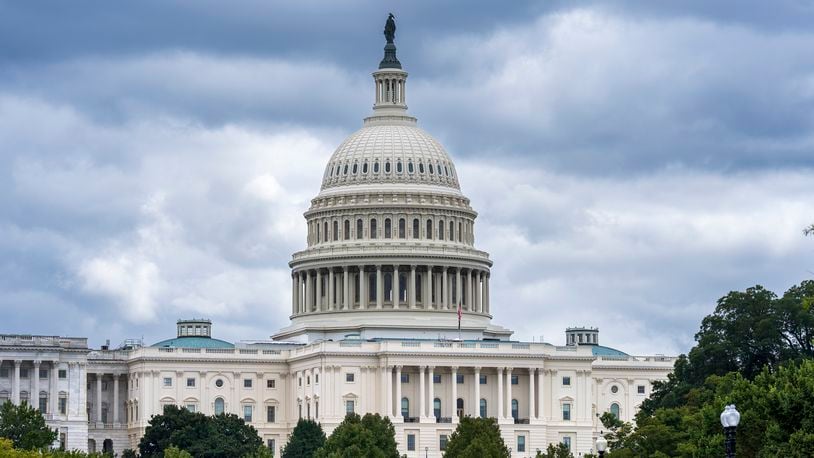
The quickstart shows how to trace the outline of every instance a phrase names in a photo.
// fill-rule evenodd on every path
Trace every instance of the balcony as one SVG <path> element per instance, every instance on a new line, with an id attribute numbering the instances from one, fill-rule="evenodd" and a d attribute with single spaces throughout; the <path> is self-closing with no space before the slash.
<path id="1" fill-rule="evenodd" d="M 529 424 L 529 419 L 527 418 L 514 418 L 514 424 Z"/>
<path id="2" fill-rule="evenodd" d="M 436 419 L 436 423 L 452 423 L 452 418 L 450 417 L 435 417 Z"/>
<path id="3" fill-rule="evenodd" d="M 404 423 L 417 423 L 419 422 L 419 418 L 417 417 L 412 417 L 404 416 L 403 419 Z"/>

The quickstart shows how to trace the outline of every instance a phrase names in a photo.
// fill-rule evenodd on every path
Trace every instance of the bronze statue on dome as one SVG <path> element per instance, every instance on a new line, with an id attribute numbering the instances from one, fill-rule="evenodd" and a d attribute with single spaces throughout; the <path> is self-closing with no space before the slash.
<path id="1" fill-rule="evenodd" d="M 394 15 L 390 12 L 384 28 L 384 33 L 387 43 L 393 43 L 394 41 L 396 26 L 394 19 Z"/>

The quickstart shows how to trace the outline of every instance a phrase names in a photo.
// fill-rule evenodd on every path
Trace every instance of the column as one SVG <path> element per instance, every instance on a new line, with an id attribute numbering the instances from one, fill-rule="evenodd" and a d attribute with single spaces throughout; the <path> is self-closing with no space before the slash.
<path id="1" fill-rule="evenodd" d="M 452 407 L 452 415 L 453 423 L 457 423 L 459 419 L 457 412 L 457 398 L 458 400 L 457 391 L 457 373 L 458 367 L 454 366 L 451 369 L 451 385 L 452 397 L 451 401 Z"/>
<path id="2" fill-rule="evenodd" d="M 434 416 L 434 366 L 428 366 L 428 400 L 429 410 L 430 416 Z"/>
<path id="3" fill-rule="evenodd" d="M 58 384 L 58 361 L 52 361 L 51 364 L 50 374 L 49 400 L 50 406 L 49 408 L 51 415 L 58 415 L 58 399 L 59 395 Z"/>
<path id="4" fill-rule="evenodd" d="M 473 417 L 480 417 L 480 373 L 481 367 L 474 367 L 474 388 Z"/>
<path id="5" fill-rule="evenodd" d="M 497 368 L 498 393 L 497 400 L 497 418 L 499 422 L 504 416 L 503 403 L 504 396 L 503 383 L 503 368 Z"/>
<path id="6" fill-rule="evenodd" d="M 466 286 L 466 309 L 469 311 L 473 311 L 473 304 L 474 306 L 473 297 L 472 271 L 472 269 L 468 269 L 467 273 Z"/>
<path id="7" fill-rule="evenodd" d="M 457 267 L 456 272 L 456 295 L 454 307 L 457 311 L 457 305 L 460 304 L 463 308 L 463 293 L 462 284 L 461 269 Z"/>
<path id="8" fill-rule="evenodd" d="M 312 289 L 311 276 L 310 269 L 306 273 L 305 297 L 305 304 L 303 312 L 310 312 L 312 304 L 311 299 L 312 295 L 311 294 Z"/>
<path id="9" fill-rule="evenodd" d="M 385 369 L 386 378 L 385 391 L 386 395 L 386 399 L 387 417 L 394 417 L 393 406 L 393 379 L 392 366 L 386 366 Z"/>
<path id="10" fill-rule="evenodd" d="M 545 410 L 545 386 L 546 374 L 547 370 L 540 368 L 538 376 L 538 401 L 537 405 L 538 409 L 538 413 L 537 418 L 542 419 L 542 420 L 546 419 Z"/>
<path id="11" fill-rule="evenodd" d="M 292 314 L 297 314 L 297 283 L 296 276 L 297 275 L 292 272 Z"/>
<path id="12" fill-rule="evenodd" d="M 119 384 L 120 374 L 114 374 L 113 377 L 113 419 L 112 423 L 116 424 L 120 424 L 119 413 Z"/>
<path id="13" fill-rule="evenodd" d="M 535 368 L 529 368 L 529 422 L 535 419 L 535 388 L 534 390 L 535 382 Z"/>
<path id="14" fill-rule="evenodd" d="M 321 269 L 317 269 L 316 278 L 316 292 L 315 307 L 317 311 L 322 311 L 322 278 Z"/>
<path id="15" fill-rule="evenodd" d="M 382 309 L 383 307 L 384 294 L 382 269 L 382 265 L 376 265 L 376 286 L 377 284 L 376 291 L 377 309 Z"/>
<path id="16" fill-rule="evenodd" d="M 16 405 L 20 405 L 20 367 L 22 363 L 22 360 L 14 360 L 14 371 L 12 385 L 12 403 Z"/>
<path id="17" fill-rule="evenodd" d="M 409 284 L 407 289 L 408 293 L 408 300 L 410 309 L 416 309 L 416 265 L 410 265 L 410 277 Z"/>
<path id="18" fill-rule="evenodd" d="M 328 304 L 327 309 L 332 311 L 335 310 L 335 282 L 334 267 L 330 267 L 328 274 Z"/>
<path id="19" fill-rule="evenodd" d="M 449 309 L 449 304 L 448 300 L 449 298 L 448 275 L 448 267 L 442 267 L 442 292 L 441 297 L 442 295 L 441 308 L 444 309 Z"/>
<path id="20" fill-rule="evenodd" d="M 393 268 L 394 268 L 392 286 L 392 294 L 393 300 L 392 300 L 394 308 L 398 309 L 401 300 L 400 295 L 400 286 L 399 269 L 399 265 L 394 265 Z"/>
<path id="21" fill-rule="evenodd" d="M 358 265 L 359 273 L 359 279 L 358 277 L 359 285 L 360 309 L 367 309 L 368 305 L 368 295 L 369 291 L 366 273 L 364 269 L 364 265 Z"/>
<path id="22" fill-rule="evenodd" d="M 506 418 L 511 418 L 511 409 L 512 391 L 511 376 L 512 368 L 506 368 L 506 405 L 507 413 Z"/>
<path id="23" fill-rule="evenodd" d="M 304 313 L 306 308 L 306 302 L 304 293 L 305 287 L 305 272 L 299 272 L 298 279 L 298 307 L 299 313 Z"/>
<path id="24" fill-rule="evenodd" d="M 352 307 L 350 299 L 350 287 L 349 289 L 350 281 L 349 279 L 350 275 L 350 266 L 344 266 L 343 273 L 344 271 L 343 278 L 343 309 L 351 309 Z"/>
<path id="25" fill-rule="evenodd" d="M 432 308 L 431 300 L 432 286 L 431 280 L 432 278 L 432 266 L 428 265 L 426 274 L 424 276 L 424 281 L 423 296 L 422 300 L 424 309 L 427 310 Z"/>
<path id="26" fill-rule="evenodd" d="M 475 289 L 474 293 L 475 297 L 475 311 L 481 314 L 482 310 L 482 289 L 481 280 L 482 276 L 481 271 L 477 271 L 475 281 Z"/>
<path id="27" fill-rule="evenodd" d="M 419 369 L 419 415 L 421 421 L 426 417 L 426 410 L 425 387 L 425 366 L 420 366 Z"/>
<path id="28" fill-rule="evenodd" d="M 402 366 L 396 366 L 396 377 L 395 381 L 396 387 L 396 417 L 401 419 L 402 417 L 401 409 L 402 389 L 402 382 L 401 378 Z"/>
<path id="29" fill-rule="evenodd" d="M 96 421 L 101 424 L 103 420 L 102 415 L 102 380 L 103 374 L 99 373 L 96 373 Z"/>
<path id="30" fill-rule="evenodd" d="M 484 313 L 490 313 L 490 291 L 489 284 L 490 274 L 486 273 L 484 277 L 484 284 L 485 296 L 483 301 L 484 303 Z"/>
<path id="31" fill-rule="evenodd" d="M 31 374 L 29 378 L 33 377 L 33 387 L 32 391 L 29 396 L 29 404 L 36 409 L 39 409 L 40 404 L 39 403 L 40 394 L 39 383 L 39 372 L 41 361 L 39 360 L 34 360 L 33 363 L 34 367 L 33 374 Z M 45 414 L 45 411 L 40 413 Z"/>

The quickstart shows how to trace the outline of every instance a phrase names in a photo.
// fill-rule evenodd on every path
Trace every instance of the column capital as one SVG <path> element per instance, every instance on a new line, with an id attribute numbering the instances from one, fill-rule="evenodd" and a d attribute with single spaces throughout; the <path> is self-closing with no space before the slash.
<path id="1" fill-rule="evenodd" d="M 401 371 L 403 367 L 402 365 L 397 365 L 393 367 L 397 368 L 396 369 L 396 370 Z"/>
<path id="2" fill-rule="evenodd" d="M 41 366 L 39 365 L 43 362 L 40 360 L 33 360 L 33 365 L 36 367 Z"/>
<path id="3" fill-rule="evenodd" d="M 20 366 L 22 364 L 23 360 L 15 359 L 14 361 L 14 365 L 16 366 Z"/>
<path id="4" fill-rule="evenodd" d="M 482 368 L 481 366 L 474 366 L 473 368 L 475 372 L 480 372 Z"/>
<path id="5" fill-rule="evenodd" d="M 410 267 L 411 270 L 415 270 L 417 269 L 417 265 L 415 264 L 411 264 Z"/>
<path id="6" fill-rule="evenodd" d="M 458 366 L 450 366 L 451 371 L 457 372 L 459 368 Z"/>

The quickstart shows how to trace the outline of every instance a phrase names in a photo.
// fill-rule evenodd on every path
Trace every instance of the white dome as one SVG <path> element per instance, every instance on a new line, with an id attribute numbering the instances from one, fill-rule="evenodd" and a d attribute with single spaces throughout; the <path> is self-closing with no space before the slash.
<path id="1" fill-rule="evenodd" d="M 327 165 L 323 176 L 322 189 L 351 185 L 394 183 L 400 184 L 425 183 L 461 190 L 453 162 L 439 142 L 427 133 L 414 125 L 402 123 L 369 123 L 348 137 L 336 150 Z"/>

